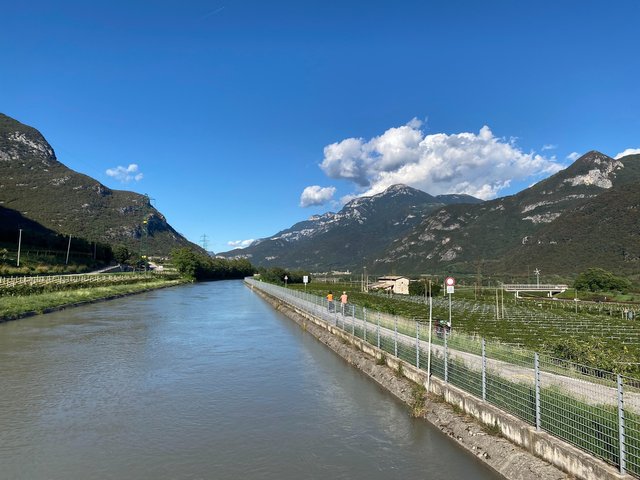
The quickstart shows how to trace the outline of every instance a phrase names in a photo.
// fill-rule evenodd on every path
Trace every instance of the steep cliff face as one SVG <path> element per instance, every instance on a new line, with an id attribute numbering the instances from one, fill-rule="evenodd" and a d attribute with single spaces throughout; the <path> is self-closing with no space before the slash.
<path id="1" fill-rule="evenodd" d="M 163 215 L 150 204 L 148 197 L 129 191 L 112 190 L 92 178 L 74 171 L 59 162 L 53 149 L 38 131 L 0 113 L 0 205 L 19 212 L 25 217 L 33 220 L 54 231 L 112 244 L 124 244 L 135 251 L 143 248 L 148 255 L 162 255 L 179 246 L 197 247 L 176 232 L 166 221 Z"/>

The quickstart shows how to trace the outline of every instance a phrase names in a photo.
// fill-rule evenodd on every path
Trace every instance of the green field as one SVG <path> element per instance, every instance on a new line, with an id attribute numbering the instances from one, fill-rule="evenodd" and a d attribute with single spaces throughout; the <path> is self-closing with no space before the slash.
<path id="1" fill-rule="evenodd" d="M 42 313 L 51 309 L 125 295 L 176 285 L 184 282 L 184 280 L 176 277 L 150 275 L 148 279 L 97 285 L 93 284 L 77 285 L 52 286 L 48 289 L 34 289 L 28 293 L 24 288 L 8 289 L 0 289 L 0 321 L 14 319 L 29 313 Z"/>

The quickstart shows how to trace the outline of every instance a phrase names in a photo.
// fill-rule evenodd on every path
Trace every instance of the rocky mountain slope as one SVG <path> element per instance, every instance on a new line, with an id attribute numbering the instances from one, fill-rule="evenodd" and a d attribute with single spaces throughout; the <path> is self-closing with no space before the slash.
<path id="1" fill-rule="evenodd" d="M 242 250 L 237 249 L 221 255 L 229 257 L 245 256 L 261 265 L 285 265 L 292 268 L 305 268 L 315 270 L 348 269 L 361 268 L 385 252 L 388 246 L 412 230 L 432 211 L 445 206 L 466 202 L 472 204 L 482 202 L 474 197 L 463 195 L 444 195 L 435 197 L 416 189 L 403 185 L 393 185 L 384 192 L 371 197 L 360 197 L 349 202 L 337 213 L 330 212 L 312 217 L 270 237 L 256 241 L 249 247 Z"/>
<path id="2" fill-rule="evenodd" d="M 477 272 L 523 274 L 530 268 L 544 268 L 547 273 L 570 274 L 592 265 L 632 273 L 640 264 L 640 215 L 638 186 L 640 181 L 640 156 L 632 155 L 617 160 L 592 150 L 564 170 L 514 195 L 484 202 L 460 198 L 449 204 L 445 200 L 402 186 L 395 186 L 376 197 L 355 199 L 337 214 L 329 213 L 298 224 L 268 239 L 263 239 L 244 251 L 234 251 L 227 254 L 249 256 L 254 264 L 305 268 L 322 271 L 349 268 L 360 271 L 363 266 L 376 273 Z M 399 191 L 413 199 L 401 208 L 386 206 L 394 203 Z"/>
<path id="3" fill-rule="evenodd" d="M 164 255 L 174 248 L 181 246 L 199 248 L 184 238 L 169 225 L 163 215 L 150 204 L 148 197 L 132 192 L 109 189 L 91 177 L 75 172 L 58 161 L 52 148 L 38 131 L 0 113 L 0 206 L 19 212 L 22 216 L 58 233 L 80 237 L 113 245 L 124 244 L 134 251 L 139 250 L 148 255 Z"/>
<path id="4" fill-rule="evenodd" d="M 570 208 L 566 208 L 556 220 L 544 225 L 502 259 L 502 265 L 498 264 L 499 270 L 506 271 L 507 265 L 517 265 L 522 269 L 533 258 L 537 259 L 537 266 L 548 271 L 575 271 L 582 266 L 596 266 L 628 274 L 637 274 L 640 261 L 640 154 L 619 159 L 622 166 L 613 180 L 611 186 L 597 196 L 588 198 Z"/>
<path id="5" fill-rule="evenodd" d="M 395 246 L 374 261 L 380 267 L 387 264 L 408 268 L 419 263 L 426 269 L 445 269 L 451 272 L 474 272 L 479 266 L 486 271 L 500 273 L 522 273 L 530 265 L 550 267 L 557 273 L 563 273 L 562 265 L 550 261 L 550 251 L 563 258 L 577 248 L 584 250 L 589 244 L 588 235 L 572 235 L 571 245 L 560 240 L 554 232 L 564 231 L 570 224 L 576 233 L 591 231 L 596 221 L 606 221 L 610 226 L 593 245 L 610 242 L 622 235 L 623 224 L 613 211 L 621 206 L 610 204 L 615 195 L 602 195 L 625 185 L 632 187 L 640 178 L 636 160 L 629 157 L 617 160 L 594 150 L 581 157 L 566 169 L 514 195 L 486 202 L 480 205 L 447 207 L 435 212 Z M 625 260 L 609 255 L 602 255 L 578 261 L 561 263 L 570 273 L 586 266 L 602 266 L 610 269 L 626 267 Z M 572 216 L 571 212 L 579 212 L 583 205 L 592 205 L 602 216 Z M 635 252 L 640 246 L 640 240 L 631 240 L 628 247 Z M 626 218 L 635 218 L 632 209 Z M 538 237 L 541 232 L 547 232 L 544 237 Z M 540 244 L 539 248 L 528 248 Z"/>

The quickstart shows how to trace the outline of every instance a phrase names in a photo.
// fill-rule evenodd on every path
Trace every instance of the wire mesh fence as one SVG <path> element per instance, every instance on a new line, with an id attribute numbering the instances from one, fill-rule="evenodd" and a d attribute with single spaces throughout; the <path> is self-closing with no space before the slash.
<path id="1" fill-rule="evenodd" d="M 440 329 L 429 332 L 429 324 L 423 319 L 408 319 L 371 310 L 355 305 L 330 302 L 325 298 L 265 283 L 247 279 L 247 283 L 253 288 L 258 288 L 353 335 L 382 350 L 385 355 L 390 355 L 426 371 L 430 368 L 431 374 L 517 417 L 541 430 L 545 431 L 617 467 L 620 471 L 640 478 L 640 380 L 600 370 L 530 351 L 519 347 Z"/>

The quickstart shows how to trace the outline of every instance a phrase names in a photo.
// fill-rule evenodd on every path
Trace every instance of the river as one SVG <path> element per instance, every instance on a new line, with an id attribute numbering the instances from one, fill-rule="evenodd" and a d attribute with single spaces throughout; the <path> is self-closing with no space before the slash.
<path id="1" fill-rule="evenodd" d="M 407 407 L 352 367 L 237 281 L 185 285 L 0 324 L 0 479 L 297 479 L 495 479 L 500 477 L 428 423 L 410 417 Z"/>

